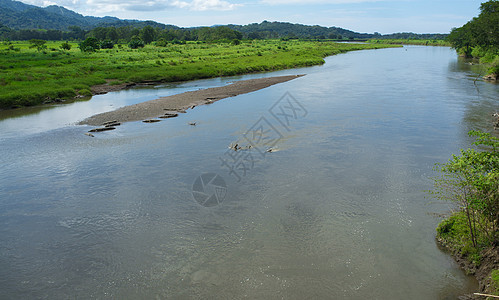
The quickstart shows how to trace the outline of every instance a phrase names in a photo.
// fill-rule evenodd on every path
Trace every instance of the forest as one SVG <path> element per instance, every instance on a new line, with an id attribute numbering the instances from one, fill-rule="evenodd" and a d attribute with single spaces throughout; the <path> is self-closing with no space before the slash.
<path id="1" fill-rule="evenodd" d="M 499 1 L 495 0 L 491 0 L 481 4 L 480 9 L 480 14 L 461 27 L 453 29 L 447 39 L 461 56 L 480 59 L 480 63 L 486 63 L 491 65 L 488 73 L 499 74 Z"/>

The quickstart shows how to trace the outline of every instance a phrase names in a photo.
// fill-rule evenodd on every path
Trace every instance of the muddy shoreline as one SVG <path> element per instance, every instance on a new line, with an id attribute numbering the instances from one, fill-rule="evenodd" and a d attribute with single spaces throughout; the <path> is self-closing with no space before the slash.
<path id="1" fill-rule="evenodd" d="M 466 273 L 475 277 L 479 284 L 478 293 L 490 294 L 494 292 L 494 288 L 490 276 L 492 271 L 499 269 L 499 246 L 490 247 L 481 252 L 482 260 L 479 266 L 476 265 L 470 262 L 467 257 L 455 250 L 452 245 L 448 244 L 445 240 L 437 237 L 436 242 L 438 247 L 452 256 L 462 270 Z M 487 298 L 485 297 L 474 294 L 464 295 L 459 298 L 461 300 L 482 300 Z"/>
<path id="2" fill-rule="evenodd" d="M 238 81 L 226 86 L 211 88 L 174 95 L 123 107 L 116 110 L 95 115 L 84 120 L 78 123 L 80 125 L 87 125 L 100 126 L 107 122 L 113 121 L 121 123 L 135 121 L 141 121 L 159 117 L 170 114 L 171 115 L 188 110 L 200 105 L 210 104 L 219 100 L 239 95 L 256 91 L 270 86 L 288 81 L 304 76 L 305 75 L 291 75 L 287 76 L 282 76 Z M 127 85 L 119 85 L 115 86 L 104 85 L 94 87 L 92 92 L 97 93 L 105 93 L 111 91 L 115 91 L 131 87 Z"/>

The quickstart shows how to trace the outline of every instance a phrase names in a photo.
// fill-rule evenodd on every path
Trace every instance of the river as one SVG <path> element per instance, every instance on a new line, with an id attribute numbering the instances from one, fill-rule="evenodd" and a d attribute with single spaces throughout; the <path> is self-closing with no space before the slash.
<path id="1" fill-rule="evenodd" d="M 0 299 L 382 299 L 451 299 L 476 290 L 477 281 L 463 273 L 450 256 L 438 249 L 434 237 L 440 214 L 449 212 L 453 205 L 432 199 L 424 191 L 431 189 L 434 163 L 446 161 L 473 141 L 467 134 L 470 129 L 492 130 L 492 113 L 497 107 L 499 85 L 476 80 L 478 67 L 464 63 L 450 48 L 408 46 L 401 48 L 359 51 L 328 57 L 325 65 L 270 73 L 212 79 L 115 92 L 74 103 L 0 112 Z M 295 80 L 200 107 L 158 123 L 131 122 L 91 137 L 83 134 L 93 127 L 74 125 L 88 116 L 126 105 L 186 91 L 223 85 L 236 80 L 291 74 L 308 74 Z M 227 149 L 232 142 L 253 148 L 236 152 Z"/>

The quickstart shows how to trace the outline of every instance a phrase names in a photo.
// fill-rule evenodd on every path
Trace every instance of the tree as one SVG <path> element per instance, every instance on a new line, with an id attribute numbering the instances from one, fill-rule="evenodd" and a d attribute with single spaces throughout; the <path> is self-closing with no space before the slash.
<path id="1" fill-rule="evenodd" d="M 94 52 L 100 49 L 100 44 L 97 39 L 93 37 L 89 37 L 79 44 L 79 47 L 82 52 Z"/>
<path id="2" fill-rule="evenodd" d="M 98 40 L 102 40 L 106 39 L 108 31 L 108 29 L 103 27 L 97 27 L 92 30 L 91 30 L 87 36 L 96 38 Z"/>
<path id="3" fill-rule="evenodd" d="M 495 0 L 489 0 L 488 2 L 482 3 L 480 8 L 481 12 L 478 17 L 476 17 L 461 27 L 453 29 L 448 37 L 448 41 L 452 44 L 453 47 L 459 50 L 463 50 L 467 54 L 471 53 L 470 47 L 475 47 L 479 46 L 485 48 L 499 48 L 499 1 Z"/>
<path id="4" fill-rule="evenodd" d="M 117 29 L 114 27 L 109 27 L 106 35 L 106 39 L 107 39 L 115 43 L 118 41 L 119 37 Z"/>
<path id="5" fill-rule="evenodd" d="M 484 151 L 478 151 L 474 149 L 461 150 L 461 155 L 454 155 L 446 164 L 441 164 L 439 170 L 442 174 L 440 177 L 434 178 L 435 188 L 431 193 L 441 199 L 450 200 L 457 203 L 466 216 L 470 237 L 473 247 L 477 247 L 480 241 L 478 237 L 482 232 L 487 238 L 489 243 L 493 243 L 498 240 L 499 210 L 499 139 L 493 137 L 489 134 L 477 131 L 471 131 L 469 136 L 474 136 L 478 138 L 474 144 L 481 147 Z"/>
<path id="6" fill-rule="evenodd" d="M 71 48 L 72 47 L 70 43 L 69 45 L 69 42 L 65 41 L 67 42 L 62 43 L 60 47 L 63 50 L 67 50 L 68 52 Z"/>
<path id="7" fill-rule="evenodd" d="M 142 40 L 145 44 L 148 44 L 155 40 L 156 33 L 153 27 L 149 25 L 147 26 L 145 26 L 140 32 L 140 36 Z"/>
<path id="8" fill-rule="evenodd" d="M 143 48 L 145 45 L 143 41 L 137 36 L 133 36 L 129 43 L 130 44 L 128 44 L 131 49 Z"/>
<path id="9" fill-rule="evenodd" d="M 33 39 L 29 40 L 30 45 L 29 48 L 35 48 L 39 51 L 40 51 L 47 48 L 45 40 L 37 39 Z"/>
<path id="10" fill-rule="evenodd" d="M 113 49 L 114 45 L 113 41 L 109 40 L 105 40 L 100 42 L 100 48 L 103 49 Z"/>

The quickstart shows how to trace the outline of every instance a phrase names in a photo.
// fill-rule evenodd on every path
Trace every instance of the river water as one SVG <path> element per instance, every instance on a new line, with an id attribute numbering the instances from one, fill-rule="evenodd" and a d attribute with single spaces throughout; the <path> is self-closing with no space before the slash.
<path id="1" fill-rule="evenodd" d="M 424 192 L 432 187 L 433 167 L 472 142 L 466 133 L 472 129 L 491 130 L 492 113 L 497 107 L 499 85 L 474 80 L 480 70 L 459 60 L 449 47 L 410 47 L 352 52 L 327 58 L 323 66 L 122 91 L 93 97 L 90 101 L 0 113 L 0 299 L 401 299 L 451 299 L 476 290 L 477 283 L 459 269 L 450 256 L 438 249 L 434 239 L 435 227 L 452 205 L 434 200 Z M 185 114 L 153 124 L 133 122 L 91 137 L 84 135 L 91 127 L 73 125 L 88 116 L 118 107 L 181 92 L 222 85 L 236 80 L 288 74 L 308 74 L 301 78 L 190 110 Z M 236 152 L 228 150 L 230 143 L 254 147 Z"/>

